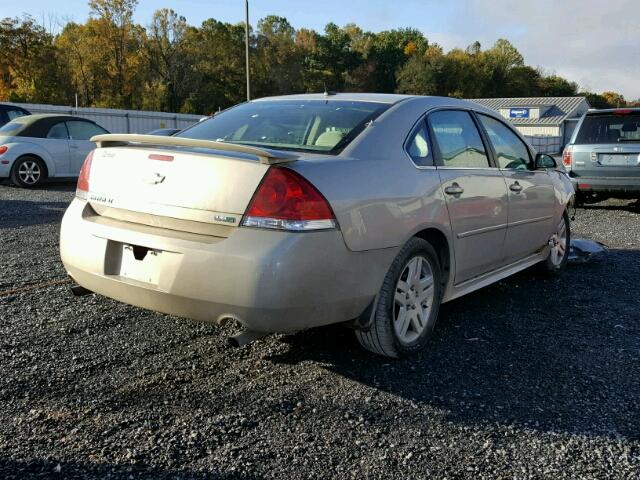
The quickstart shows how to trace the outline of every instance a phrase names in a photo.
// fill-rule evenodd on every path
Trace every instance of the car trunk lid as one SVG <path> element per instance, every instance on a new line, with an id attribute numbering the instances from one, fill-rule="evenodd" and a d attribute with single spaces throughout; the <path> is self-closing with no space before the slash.
<path id="1" fill-rule="evenodd" d="M 216 149 L 201 147 L 207 143 L 200 140 L 190 144 L 189 139 L 179 139 L 180 146 L 169 141 L 167 145 L 162 145 L 166 139 L 158 138 L 147 139 L 142 136 L 102 135 L 91 139 L 104 147 L 96 150 L 93 155 L 87 199 L 96 213 L 123 221 L 197 233 L 221 236 L 228 236 L 230 228 L 238 225 L 247 206 L 271 163 L 279 163 L 296 160 L 292 155 L 237 145 L 216 145 Z"/>

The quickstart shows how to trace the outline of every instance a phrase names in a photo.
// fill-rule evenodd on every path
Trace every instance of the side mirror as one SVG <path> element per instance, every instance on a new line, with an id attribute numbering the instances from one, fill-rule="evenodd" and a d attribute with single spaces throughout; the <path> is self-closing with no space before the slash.
<path id="1" fill-rule="evenodd" d="M 547 154 L 538 153 L 535 159 L 535 169 L 550 169 L 557 168 L 558 165 L 554 157 Z"/>

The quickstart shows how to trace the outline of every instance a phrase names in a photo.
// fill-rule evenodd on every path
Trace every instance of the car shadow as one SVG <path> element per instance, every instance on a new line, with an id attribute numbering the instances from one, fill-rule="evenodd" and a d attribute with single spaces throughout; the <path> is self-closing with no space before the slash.
<path id="1" fill-rule="evenodd" d="M 425 351 L 409 359 L 393 360 L 364 352 L 348 329 L 336 327 L 319 328 L 287 336 L 282 339 L 289 347 L 286 352 L 267 357 L 273 362 L 294 364 L 306 360 L 318 360 L 327 369 L 347 378 L 425 406 L 441 409 L 451 421 L 472 424 L 481 423 L 508 424 L 550 432 L 563 432 L 640 439 L 640 369 L 637 362 L 640 349 L 640 302 L 635 289 L 628 286 L 640 284 L 640 251 L 610 250 L 598 260 L 578 266 L 570 266 L 561 278 L 547 278 L 531 269 L 444 305 L 433 338 Z"/>
<path id="2" fill-rule="evenodd" d="M 609 200 L 601 203 L 591 204 L 584 204 L 579 207 L 579 209 L 589 210 L 616 211 L 626 211 L 632 213 L 640 213 L 640 200 L 632 201 L 625 203 L 617 202 L 613 203 Z"/>
<path id="3" fill-rule="evenodd" d="M 44 179 L 40 185 L 26 189 L 15 185 L 8 179 L 0 179 L 0 186 L 25 191 L 39 191 L 43 190 L 50 191 L 67 191 L 71 192 L 75 190 L 77 182 L 77 178 L 52 178 L 52 179 Z"/>
<path id="4" fill-rule="evenodd" d="M 12 229 L 31 226 L 56 223 L 60 222 L 69 202 L 65 202 L 10 200 L 0 199 L 0 230 L 5 229 Z"/>
<path id="5" fill-rule="evenodd" d="M 147 479 L 151 480 L 162 479 L 201 480 L 214 478 L 222 480 L 229 479 L 244 479 L 248 480 L 257 478 L 251 475 L 244 475 L 236 473 L 229 474 L 217 472 L 210 472 L 202 473 L 179 469 L 165 469 L 139 463 L 131 464 L 85 463 L 81 462 L 48 460 L 41 459 L 22 461 L 4 458 L 0 458 L 0 477 L 5 480 L 32 478 L 45 479 L 51 478 L 60 479 L 70 478 L 93 479 L 102 479 L 107 478 L 115 480 L 122 479 Z"/>

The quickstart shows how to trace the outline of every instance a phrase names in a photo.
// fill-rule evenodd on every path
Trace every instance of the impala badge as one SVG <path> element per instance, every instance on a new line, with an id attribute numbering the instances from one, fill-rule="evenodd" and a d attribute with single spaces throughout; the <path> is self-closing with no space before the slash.
<path id="1" fill-rule="evenodd" d="M 142 180 L 146 182 L 146 183 L 154 185 L 162 183 L 165 179 L 166 177 L 157 172 L 153 172 L 155 173 L 149 175 Z"/>
<path id="2" fill-rule="evenodd" d="M 215 221 L 227 223 L 234 223 L 236 222 L 236 218 L 232 216 L 219 215 L 215 215 L 214 218 Z"/>

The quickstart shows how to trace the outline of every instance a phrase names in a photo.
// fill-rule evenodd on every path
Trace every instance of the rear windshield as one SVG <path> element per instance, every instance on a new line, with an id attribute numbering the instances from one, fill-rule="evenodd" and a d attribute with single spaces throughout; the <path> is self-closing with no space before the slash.
<path id="1" fill-rule="evenodd" d="M 4 136 L 8 136 L 12 135 L 17 132 L 20 128 L 24 126 L 22 123 L 14 122 L 9 122 L 0 128 L 0 135 Z"/>
<path id="2" fill-rule="evenodd" d="M 640 142 L 640 112 L 634 112 L 628 113 L 616 114 L 612 113 L 591 115 L 586 116 L 576 138 L 576 144 L 594 144 L 628 142 Z"/>
<path id="3" fill-rule="evenodd" d="M 278 101 L 274 100 L 245 103 L 224 111 L 175 135 L 181 137 L 221 141 L 278 149 L 333 153 L 338 153 L 365 128 L 368 122 L 380 115 L 389 105 L 371 102 L 322 100 L 300 101 L 288 100 Z"/>

